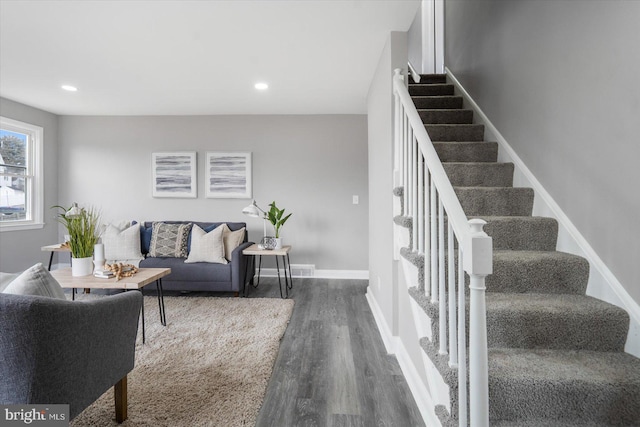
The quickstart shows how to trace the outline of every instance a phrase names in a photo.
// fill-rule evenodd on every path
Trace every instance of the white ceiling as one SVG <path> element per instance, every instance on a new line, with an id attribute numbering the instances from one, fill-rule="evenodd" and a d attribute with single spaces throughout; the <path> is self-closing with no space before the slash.
<path id="1" fill-rule="evenodd" d="M 419 0 L 406 0 L 172 1 L 24 1 L 0 0 L 0 96 L 61 115 L 193 115 L 218 114 L 361 114 L 366 112 L 367 91 L 389 32 L 408 30 L 419 5 Z M 253 86 L 257 81 L 266 81 L 270 87 L 266 92 L 257 92 Z M 80 89 L 74 93 L 60 90 L 64 83 Z"/>

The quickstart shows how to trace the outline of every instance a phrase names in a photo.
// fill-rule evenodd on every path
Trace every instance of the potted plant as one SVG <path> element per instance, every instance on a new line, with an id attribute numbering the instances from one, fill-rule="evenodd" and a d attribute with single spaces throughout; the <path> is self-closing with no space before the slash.
<path id="1" fill-rule="evenodd" d="M 60 211 L 57 218 L 60 223 L 64 225 L 69 236 L 69 246 L 72 256 L 72 276 L 84 276 L 92 274 L 94 248 L 100 236 L 98 230 L 100 214 L 95 208 L 79 208 L 75 202 L 69 209 L 62 206 L 53 206 L 53 208 L 58 208 Z"/>
<path id="2" fill-rule="evenodd" d="M 282 241 L 280 237 L 280 229 L 286 222 L 292 214 L 290 213 L 284 217 L 285 209 L 280 209 L 276 206 L 276 202 L 274 200 L 269 206 L 270 208 L 267 214 L 268 219 L 272 224 L 274 228 L 276 241 L 276 249 L 280 249 L 282 246 Z"/>

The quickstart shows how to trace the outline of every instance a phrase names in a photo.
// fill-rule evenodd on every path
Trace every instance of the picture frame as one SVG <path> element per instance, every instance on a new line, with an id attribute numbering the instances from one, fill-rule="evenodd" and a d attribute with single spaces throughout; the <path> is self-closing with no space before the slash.
<path id="1" fill-rule="evenodd" d="M 160 152 L 152 153 L 152 196 L 156 198 L 197 198 L 197 152 Z"/>
<path id="2" fill-rule="evenodd" d="M 206 152 L 205 176 L 206 198 L 252 198 L 252 152 Z"/>

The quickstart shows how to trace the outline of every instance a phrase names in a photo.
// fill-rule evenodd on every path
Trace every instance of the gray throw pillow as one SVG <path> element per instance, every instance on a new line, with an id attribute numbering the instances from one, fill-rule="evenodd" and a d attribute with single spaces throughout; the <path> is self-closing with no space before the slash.
<path id="1" fill-rule="evenodd" d="M 187 243 L 192 225 L 191 223 L 171 224 L 160 222 L 154 222 L 152 226 L 152 234 L 149 255 L 152 257 L 166 257 L 187 258 Z"/>
<path id="2" fill-rule="evenodd" d="M 41 296 L 62 299 L 67 299 L 61 286 L 45 268 L 40 262 L 26 270 L 16 278 L 7 286 L 3 292 L 9 294 L 28 295 Z"/>

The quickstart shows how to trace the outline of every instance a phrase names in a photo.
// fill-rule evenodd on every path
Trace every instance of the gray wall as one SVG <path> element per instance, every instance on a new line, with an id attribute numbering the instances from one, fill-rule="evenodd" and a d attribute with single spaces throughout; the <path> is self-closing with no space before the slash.
<path id="1" fill-rule="evenodd" d="M 240 211 L 250 203 L 250 199 L 206 199 L 204 184 L 204 164 L 206 151 L 252 151 L 253 161 L 253 196 L 263 209 L 273 200 L 294 214 L 280 231 L 285 243 L 295 246 L 290 258 L 293 264 L 315 264 L 317 269 L 334 270 L 368 270 L 367 240 L 368 220 L 367 124 L 365 115 L 302 115 L 298 116 L 188 116 L 118 117 L 60 116 L 59 173 L 60 202 L 66 204 L 75 201 L 100 207 L 106 221 L 115 221 L 125 219 L 152 220 L 247 221 L 251 240 L 258 241 L 262 236 L 263 224 L 261 219 L 246 217 Z M 160 151 L 197 151 L 198 161 L 198 199 L 161 199 L 152 197 L 151 154 Z M 360 205 L 352 204 L 352 195 L 360 196 Z M 272 227 L 268 223 L 268 234 L 272 234 Z"/>
<path id="2" fill-rule="evenodd" d="M 634 1 L 455 1 L 447 0 L 446 5 L 446 64 L 452 71 L 634 299 L 640 303 L 640 285 L 636 269 L 640 254 L 640 232 L 637 224 L 640 211 L 640 193 L 637 186 L 640 181 L 640 140 L 637 126 L 640 118 L 640 86 L 636 83 L 640 70 L 640 25 L 640 2 Z"/>
<path id="3" fill-rule="evenodd" d="M 57 176 L 58 172 L 57 152 L 58 146 L 58 124 L 57 117 L 53 114 L 0 97 L 0 115 L 9 118 L 39 126 L 43 128 L 44 172 L 44 214 L 45 226 L 41 229 L 18 231 L 6 231 L 0 232 L 0 271 L 7 272 L 16 272 L 21 271 L 38 262 L 47 263 L 49 253 L 41 252 L 40 247 L 57 242 L 57 223 L 49 210 L 50 206 L 57 204 L 58 188 Z"/>
<path id="4" fill-rule="evenodd" d="M 397 334 L 398 314 L 398 288 L 395 280 L 397 264 L 394 260 L 393 223 L 393 98 L 392 85 L 393 69 L 402 68 L 406 76 L 407 62 L 407 34 L 403 32 L 391 32 L 380 58 L 368 94 L 368 145 L 369 167 L 369 260 L 370 283 L 369 289 L 382 311 L 383 315 L 393 334 Z"/>

